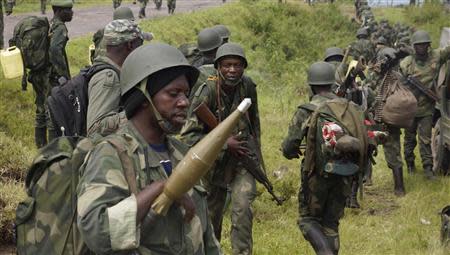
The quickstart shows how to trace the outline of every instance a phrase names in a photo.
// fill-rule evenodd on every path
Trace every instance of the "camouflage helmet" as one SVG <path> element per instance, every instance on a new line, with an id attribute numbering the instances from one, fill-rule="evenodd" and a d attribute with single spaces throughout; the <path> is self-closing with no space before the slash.
<path id="1" fill-rule="evenodd" d="M 385 37 L 381 36 L 377 39 L 376 44 L 384 45 L 387 45 L 387 41 Z"/>
<path id="2" fill-rule="evenodd" d="M 411 41 L 412 45 L 424 43 L 431 43 L 431 39 L 428 33 L 429 32 L 427 32 L 423 30 L 417 30 L 411 37 Z"/>
<path id="3" fill-rule="evenodd" d="M 52 0 L 51 2 L 51 6 L 60 7 L 69 8 L 73 7 L 73 1 L 71 0 Z"/>
<path id="4" fill-rule="evenodd" d="M 218 34 L 219 32 L 219 34 L 223 40 L 228 39 L 230 37 L 230 33 L 229 29 L 224 25 L 221 24 L 217 25 L 216 25 L 211 28 L 214 29 Z"/>
<path id="5" fill-rule="evenodd" d="M 197 39 L 198 47 L 198 48 L 201 52 L 205 52 L 213 50 L 219 47 L 222 43 L 222 39 L 218 32 L 217 31 L 211 28 L 206 28 L 199 32 Z"/>
<path id="6" fill-rule="evenodd" d="M 116 9 L 113 14 L 113 20 L 124 19 L 130 20 L 134 21 L 135 19 L 132 11 L 129 7 L 121 6 Z"/>
<path id="7" fill-rule="evenodd" d="M 393 48 L 389 47 L 386 47 L 384 48 L 378 52 L 377 56 L 377 60 L 382 60 L 380 59 L 388 58 L 392 60 L 396 58 L 397 51 Z"/>
<path id="8" fill-rule="evenodd" d="M 339 56 L 344 57 L 344 53 L 342 49 L 338 47 L 331 47 L 326 49 L 325 54 L 324 61 L 326 62 L 328 58 L 332 57 L 333 56 Z"/>
<path id="9" fill-rule="evenodd" d="M 242 59 L 244 63 L 244 68 L 246 68 L 248 64 L 247 61 L 244 51 L 244 50 L 239 44 L 235 43 L 226 43 L 224 44 L 218 48 L 214 62 L 214 67 L 217 69 L 220 59 L 224 57 L 231 56 L 236 56 Z"/>
<path id="10" fill-rule="evenodd" d="M 323 86 L 332 85 L 335 81 L 335 70 L 333 66 L 326 62 L 320 61 L 312 64 L 308 70 L 307 75 L 307 81 L 310 86 Z"/>
<path id="11" fill-rule="evenodd" d="M 168 68 L 185 66 L 192 69 L 186 74 L 190 86 L 192 87 L 198 78 L 199 72 L 196 68 L 191 66 L 181 52 L 174 47 L 163 43 L 152 43 L 139 47 L 131 52 L 125 60 L 122 67 L 121 72 L 120 87 L 121 85 L 121 97 L 136 86 L 147 77 L 157 72 Z"/>
<path id="12" fill-rule="evenodd" d="M 370 36 L 368 34 L 368 32 L 366 28 L 361 28 L 357 30 L 356 37 L 359 38 L 362 36 L 366 37 Z"/>

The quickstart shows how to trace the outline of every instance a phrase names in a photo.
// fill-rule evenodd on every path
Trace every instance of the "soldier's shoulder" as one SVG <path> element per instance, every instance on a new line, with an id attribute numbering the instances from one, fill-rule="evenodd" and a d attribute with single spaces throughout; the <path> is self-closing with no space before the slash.
<path id="1" fill-rule="evenodd" d="M 175 137 L 171 136 L 168 136 L 168 141 L 173 148 L 178 151 L 183 155 L 185 155 L 189 149 L 189 147 L 187 144 L 180 140 Z"/>

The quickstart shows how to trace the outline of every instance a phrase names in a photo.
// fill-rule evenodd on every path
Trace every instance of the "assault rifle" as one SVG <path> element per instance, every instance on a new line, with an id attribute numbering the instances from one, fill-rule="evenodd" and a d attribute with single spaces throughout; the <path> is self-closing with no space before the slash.
<path id="1" fill-rule="evenodd" d="M 262 155 L 256 155 L 256 157 L 247 154 L 237 159 L 233 158 L 230 159 L 234 162 L 239 161 L 243 163 L 243 167 L 260 183 L 263 185 L 270 194 L 277 205 L 282 205 L 284 199 L 281 198 L 275 195 L 274 191 L 273 186 L 267 177 L 265 170 L 262 165 Z M 193 111 L 200 120 L 207 125 L 210 130 L 214 129 L 218 124 L 218 122 L 214 115 L 208 107 L 203 101 L 199 106 L 196 107 Z M 250 136 L 247 142 L 249 148 L 257 148 L 256 139 Z M 258 154 L 260 154 L 260 150 L 256 150 Z"/>
<path id="2" fill-rule="evenodd" d="M 437 95 L 431 89 L 426 87 L 415 77 L 411 75 L 410 75 L 406 77 L 405 83 L 409 86 L 415 88 L 428 97 L 433 100 L 437 102 L 439 101 L 439 99 Z"/>
<path id="3" fill-rule="evenodd" d="M 340 97 L 343 97 L 348 99 L 361 106 L 363 102 L 363 98 L 362 91 L 358 87 L 356 83 L 356 77 L 360 77 L 363 81 L 366 77 L 364 73 L 364 70 L 366 66 L 365 59 L 361 56 L 358 61 L 352 61 L 347 72 L 346 78 L 343 84 L 340 85 L 336 94 Z"/>

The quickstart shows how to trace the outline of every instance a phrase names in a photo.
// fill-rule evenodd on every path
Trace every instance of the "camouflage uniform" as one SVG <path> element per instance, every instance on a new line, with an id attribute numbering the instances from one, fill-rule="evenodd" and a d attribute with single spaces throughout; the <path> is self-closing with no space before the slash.
<path id="1" fill-rule="evenodd" d="M 141 222 L 136 222 L 137 206 L 136 196 L 130 192 L 117 151 L 111 144 L 104 142 L 97 145 L 91 152 L 85 166 L 85 170 L 78 187 L 78 227 L 84 240 L 90 249 L 99 254 L 108 254 L 124 252 L 132 254 L 221 254 L 219 244 L 215 238 L 209 218 L 207 214 L 206 191 L 200 186 L 196 186 L 187 193 L 193 200 L 196 208 L 196 216 L 188 223 L 184 222 L 182 209 L 176 204 L 172 205 L 166 216 L 157 216 L 149 212 Z M 155 181 L 164 180 L 168 178 L 161 161 L 168 159 L 176 166 L 187 151 L 187 147 L 176 139 L 167 136 L 166 145 L 169 152 L 166 159 L 159 153 L 152 149 L 132 123 L 128 123 L 116 136 L 125 141 L 126 147 L 135 170 L 138 191 Z"/>
<path id="2" fill-rule="evenodd" d="M 15 0 L 0 0 L 0 49 L 3 49 L 4 47 L 4 39 L 3 35 L 4 31 L 4 24 L 3 13 L 3 9 L 2 5 L 4 4 L 5 6 L 5 12 L 8 16 L 11 13 L 15 2 Z"/>
<path id="3" fill-rule="evenodd" d="M 169 14 L 173 14 L 176 7 L 176 0 L 167 0 L 167 5 Z"/>
<path id="4" fill-rule="evenodd" d="M 363 56 L 367 62 L 371 61 L 375 56 L 375 50 L 373 44 L 367 39 L 361 39 L 363 38 L 359 39 L 355 42 L 351 44 L 351 47 L 350 54 L 354 59 L 358 60 L 360 56 Z"/>
<path id="5" fill-rule="evenodd" d="M 61 21 L 58 17 L 52 19 L 49 33 L 51 35 L 49 51 L 49 59 L 52 67 L 50 77 L 50 83 L 54 86 L 59 85 L 58 80 L 61 76 L 67 79 L 71 79 L 67 55 L 65 49 L 66 46 L 69 39 L 68 35 L 68 31 L 65 23 Z"/>
<path id="6" fill-rule="evenodd" d="M 251 207 L 256 195 L 256 185 L 254 177 L 243 167 L 242 163 L 233 160 L 230 153 L 224 149 L 223 153 L 216 162 L 215 166 L 207 178 L 206 182 L 208 193 L 208 205 L 216 236 L 220 241 L 224 211 L 227 194 L 227 188 L 231 190 L 231 241 L 233 254 L 252 254 L 252 247 L 253 243 L 252 234 L 252 225 L 253 215 Z M 201 103 L 205 102 L 208 107 L 219 121 L 224 119 L 235 110 L 243 98 L 251 98 L 252 104 L 248 112 L 248 117 L 243 117 L 233 132 L 234 135 L 239 135 L 242 140 L 246 140 L 251 136 L 257 140 L 257 144 L 260 144 L 260 125 L 256 89 L 256 85 L 252 82 L 250 78 L 243 78 L 239 84 L 237 84 L 233 95 L 228 95 L 221 90 L 217 91 L 218 85 L 218 78 L 216 75 L 214 79 L 208 79 L 196 92 L 193 98 L 188 115 L 188 119 L 181 133 L 183 141 L 192 146 L 205 136 L 208 130 L 192 111 Z M 226 180 L 226 172 L 234 174 L 228 184 Z M 251 151 L 256 151 L 258 148 L 250 148 Z"/>
<path id="7" fill-rule="evenodd" d="M 414 153 L 414 149 L 417 144 L 416 138 L 417 132 L 419 137 L 419 149 L 422 160 L 423 169 L 427 172 L 431 172 L 433 165 L 431 147 L 432 115 L 435 108 L 435 102 L 416 89 L 410 86 L 411 91 L 414 93 L 418 102 L 418 106 L 415 119 L 412 126 L 409 128 L 405 129 L 404 150 L 404 157 L 408 165 L 414 165 L 415 156 Z M 450 58 L 450 47 L 443 49 L 430 50 L 428 57 L 425 61 L 417 59 L 415 55 L 408 56 L 400 62 L 400 70 L 403 76 L 408 77 L 406 76 L 412 75 L 418 79 L 424 86 L 433 90 L 435 89 L 435 79 L 437 76 L 441 65 Z"/>
<path id="8" fill-rule="evenodd" d="M 120 92 L 121 94 L 119 74 L 112 69 L 108 68 L 101 71 L 92 76 L 89 82 L 88 87 L 89 104 L 87 112 L 87 125 L 88 135 L 101 130 L 103 134 L 110 133 L 118 129 L 120 124 L 126 121 L 123 114 L 119 114 L 120 108 Z M 127 20 L 114 20 L 105 26 L 103 40 L 105 45 L 119 45 L 138 38 L 142 39 L 142 33 L 138 26 L 134 22 Z M 95 59 L 94 65 L 103 64 L 108 64 L 120 71 L 121 67 L 114 62 L 109 58 L 105 56 L 100 56 Z"/>

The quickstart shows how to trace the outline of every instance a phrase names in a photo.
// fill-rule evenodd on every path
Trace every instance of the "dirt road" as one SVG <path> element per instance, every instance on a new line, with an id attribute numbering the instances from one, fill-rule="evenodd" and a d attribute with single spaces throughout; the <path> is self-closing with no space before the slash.
<path id="1" fill-rule="evenodd" d="M 72 38 L 78 37 L 90 33 L 92 33 L 105 26 L 108 22 L 112 20 L 112 14 L 113 10 L 111 1 L 111 6 L 100 6 L 88 8 L 83 8 L 77 9 L 76 4 L 74 7 L 74 16 L 72 21 L 67 24 L 69 32 L 69 37 Z M 219 6 L 223 5 L 222 0 L 177 0 L 175 13 L 193 12 L 201 9 Z M 6 46 L 8 41 L 12 36 L 13 30 L 16 23 L 24 17 L 32 15 L 41 15 L 40 12 L 33 12 L 35 13 L 21 14 L 4 17 L 5 25 L 4 37 Z M 168 15 L 168 9 L 167 11 L 166 1 L 163 1 L 163 5 L 160 10 L 156 10 L 155 6 L 151 0 L 146 9 L 147 19 Z M 136 18 L 138 17 L 139 6 L 138 4 L 134 5 L 128 2 L 122 5 L 127 6 L 133 10 Z M 51 9 L 47 8 L 47 16 L 50 20 L 53 15 Z M 38 9 L 40 5 L 36 4 L 36 9 Z"/>

